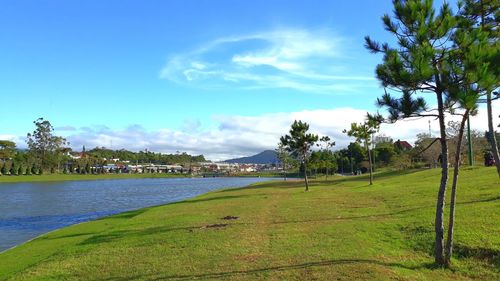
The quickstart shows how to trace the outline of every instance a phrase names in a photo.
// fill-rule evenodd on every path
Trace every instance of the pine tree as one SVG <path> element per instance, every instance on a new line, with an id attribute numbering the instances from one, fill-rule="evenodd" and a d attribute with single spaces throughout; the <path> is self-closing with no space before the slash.
<path id="1" fill-rule="evenodd" d="M 367 113 L 367 120 L 363 123 L 358 124 L 353 122 L 349 131 L 345 130 L 344 131 L 348 136 L 355 137 L 357 142 L 363 144 L 367 152 L 369 164 L 369 184 L 373 186 L 373 167 L 372 154 L 370 150 L 372 136 L 378 131 L 381 120 L 379 115 L 373 116 Z"/>
<path id="2" fill-rule="evenodd" d="M 492 90 L 499 86 L 498 79 L 498 64 L 492 57 L 498 56 L 498 48 L 492 48 L 490 32 L 487 28 L 471 28 L 474 24 L 468 14 L 470 10 L 483 2 L 492 2 L 485 0 L 481 1 L 466 1 L 464 6 L 460 5 L 460 10 L 457 16 L 458 27 L 451 38 L 453 42 L 451 54 L 449 58 L 452 63 L 446 77 L 448 84 L 448 89 L 449 103 L 454 105 L 463 112 L 459 130 L 454 163 L 454 170 L 451 191 L 449 220 L 448 227 L 448 234 L 445 249 L 445 265 L 450 267 L 453 250 L 453 244 L 456 198 L 460 161 L 460 151 L 464 132 L 465 124 L 470 115 L 474 115 L 477 111 L 477 103 L 481 95 L 490 95 Z M 482 10 L 484 5 L 479 6 Z M 454 108 L 453 112 L 457 112 Z"/>
<path id="3" fill-rule="evenodd" d="M 307 173 L 307 165 L 308 159 L 310 155 L 311 148 L 318 140 L 318 135 L 307 133 L 309 129 L 309 125 L 304 122 L 295 120 L 290 129 L 289 135 L 281 136 L 280 141 L 282 145 L 292 156 L 297 158 L 300 162 L 303 167 L 304 173 L 305 191 L 309 191 L 309 187 Z"/>
<path id="4" fill-rule="evenodd" d="M 372 53 L 384 53 L 383 62 L 376 67 L 376 75 L 384 87 L 393 92 L 402 94 L 399 99 L 386 92 L 378 101 L 378 105 L 388 107 L 389 120 L 393 122 L 401 119 L 419 116 L 430 116 L 437 117 L 439 121 L 441 152 L 441 179 L 437 198 L 435 228 L 435 262 L 440 265 L 444 265 L 444 210 L 446 187 L 448 180 L 448 148 L 446 138 L 445 112 L 447 108 L 446 99 L 447 99 L 446 84 L 443 80 L 447 69 L 449 69 L 448 60 L 450 38 L 456 26 L 456 19 L 447 3 L 442 4 L 440 11 L 436 14 L 432 0 L 394 0 L 394 19 L 387 14 L 382 17 L 385 29 L 396 38 L 398 47 L 390 47 L 388 43 L 380 44 L 365 36 L 366 46 Z M 437 114 L 429 111 L 423 97 L 414 97 L 419 94 L 434 94 L 437 101 Z"/>
<path id="5" fill-rule="evenodd" d="M 500 34 L 498 18 L 499 20 L 500 2 L 497 0 L 463 0 L 461 3 L 461 9 L 459 15 L 461 29 L 468 38 L 480 35 L 487 37 L 482 40 L 482 44 L 475 44 L 481 47 L 475 54 L 479 56 L 472 59 L 480 58 L 482 62 L 481 66 L 487 66 L 481 73 L 484 78 L 476 83 L 482 94 L 486 95 L 488 122 L 488 138 L 495 161 L 498 175 L 500 178 L 500 155 L 493 122 L 492 101 L 499 98 L 498 93 L 496 97 L 492 96 L 493 91 L 499 88 L 500 74 L 500 42 L 498 39 Z M 485 74 L 489 76 L 486 80 Z"/>
<path id="6" fill-rule="evenodd" d="M 498 40 L 490 40 L 492 29 L 474 28 L 470 18 L 471 10 L 475 10 L 483 1 L 466 0 L 464 5 L 460 2 L 458 15 L 453 14 L 447 4 L 443 4 L 437 16 L 432 6 L 432 0 L 394 0 L 395 22 L 387 14 L 383 18 L 385 28 L 397 38 L 398 48 L 392 48 L 387 44 L 380 44 L 366 37 L 366 47 L 374 53 L 384 53 L 383 63 L 377 66 L 377 77 L 390 91 L 402 93 L 398 99 L 387 93 L 377 100 L 379 105 L 388 108 L 389 120 L 393 122 L 404 118 L 428 116 L 437 117 L 439 121 L 441 150 L 441 179 L 436 207 L 435 232 L 435 260 L 437 264 L 449 266 L 452 252 L 454 221 L 455 201 L 459 170 L 461 141 L 466 121 L 469 115 L 475 114 L 478 100 L 482 94 L 489 93 L 498 86 Z M 446 189 L 448 178 L 448 152 L 446 138 L 445 112 L 462 115 L 456 154 L 450 208 L 450 220 L 446 245 L 444 245 L 444 225 L 443 221 Z M 423 98 L 416 95 L 432 93 L 437 97 L 437 108 L 429 109 Z M 496 50 L 492 45 L 497 44 Z"/>

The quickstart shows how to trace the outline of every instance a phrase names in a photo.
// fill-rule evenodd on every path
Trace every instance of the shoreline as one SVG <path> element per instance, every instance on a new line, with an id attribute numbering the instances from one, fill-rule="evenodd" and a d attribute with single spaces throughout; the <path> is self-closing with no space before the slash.
<path id="1" fill-rule="evenodd" d="M 205 196 L 213 192 L 217 192 L 239 188 L 245 188 L 250 187 L 256 183 L 252 183 L 247 185 L 239 187 L 225 187 L 213 190 L 190 197 L 175 201 L 147 206 L 135 209 L 132 209 L 112 214 L 107 215 L 93 219 L 72 224 L 57 228 L 41 234 L 15 245 L 11 247 L 0 251 L 0 255 L 6 252 L 30 242 L 43 236 L 58 231 L 71 227 L 86 223 L 93 222 L 98 220 L 105 219 L 115 216 L 117 216 L 128 213 L 150 208 L 165 206 L 172 204 L 176 204 L 190 200 L 195 199 L 198 197 Z M 180 176 L 176 177 L 172 176 L 169 177 L 166 176 L 162 177 L 131 177 L 128 179 L 137 179 L 160 178 L 185 178 Z M 259 182 L 258 183 L 264 183 L 273 181 L 272 178 L 267 178 L 270 180 Z M 203 178 L 202 176 L 197 178 Z M 70 180 L 64 180 L 67 181 L 72 181 Z M 93 180 L 98 180 L 97 178 Z M 1 188 L 1 181 L 0 186 Z"/>
<path id="2" fill-rule="evenodd" d="M 24 175 L 20 176 L 14 175 L 15 176 L 6 175 L 0 176 L 0 185 L 4 183 L 19 183 L 42 182 L 55 182 L 72 181 L 95 180 L 102 180 L 125 179 L 134 179 L 157 178 L 186 178 L 190 177 L 186 175 L 164 174 L 103 174 L 95 175 L 89 174 L 85 175 L 75 174 L 48 174 L 46 175 Z"/>
<path id="3" fill-rule="evenodd" d="M 45 175 L 28 175 L 16 176 L 4 175 L 0 176 L 0 186 L 5 183 L 21 183 L 44 182 L 53 182 L 76 181 L 99 180 L 108 180 L 131 179 L 150 179 L 173 178 L 211 178 L 213 177 L 193 176 L 185 174 L 101 174 L 97 175 L 89 174 L 85 175 L 75 174 L 47 174 Z M 227 175 L 217 176 L 217 177 L 240 178 L 247 178 L 251 177 L 258 178 L 283 178 L 279 175 L 263 174 L 236 174 L 234 175 Z"/>

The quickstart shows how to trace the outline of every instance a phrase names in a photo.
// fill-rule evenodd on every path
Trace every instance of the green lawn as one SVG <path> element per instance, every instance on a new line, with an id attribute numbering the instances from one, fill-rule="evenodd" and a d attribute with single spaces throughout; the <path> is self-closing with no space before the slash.
<path id="1" fill-rule="evenodd" d="M 218 280 L 489 280 L 500 280 L 500 185 L 494 168 L 465 169 L 461 173 L 457 199 L 456 244 L 452 270 L 433 268 L 433 224 L 440 169 L 376 174 L 374 186 L 368 186 L 365 177 L 336 178 L 328 182 L 313 181 L 310 192 L 304 192 L 302 181 L 261 183 L 245 188 L 217 191 L 182 202 L 124 213 L 96 221 L 73 226 L 44 235 L 30 242 L 0 254 L 0 275 L 3 279 L 22 280 Z M 222 220 L 226 216 L 238 216 L 236 220 Z"/>
<path id="2" fill-rule="evenodd" d="M 189 175 L 174 174 L 160 173 L 146 173 L 144 174 L 100 174 L 96 175 L 90 174 L 54 174 L 32 175 L 11 176 L 7 175 L 0 176 L 0 183 L 30 182 L 39 182 L 60 181 L 83 180 L 91 180 L 114 179 L 141 178 L 160 178 L 183 177 L 188 177 Z"/>

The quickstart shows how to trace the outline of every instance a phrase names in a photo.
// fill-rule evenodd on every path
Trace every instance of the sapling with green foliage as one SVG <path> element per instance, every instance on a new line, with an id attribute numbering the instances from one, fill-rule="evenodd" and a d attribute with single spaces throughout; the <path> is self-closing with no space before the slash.
<path id="1" fill-rule="evenodd" d="M 492 87 L 498 87 L 498 42 L 494 43 L 497 51 L 493 51 L 491 38 L 486 31 L 471 27 L 475 25 L 463 14 L 471 15 L 467 10 L 473 7 L 483 6 L 484 1 L 460 1 L 458 14 L 454 14 L 447 3 L 443 3 L 437 15 L 433 7 L 433 1 L 425 0 L 394 0 L 394 19 L 387 15 L 383 17 L 384 27 L 397 39 L 398 47 L 394 48 L 385 43 L 380 44 L 366 37 L 366 46 L 371 52 L 384 54 L 383 63 L 377 66 L 376 72 L 377 77 L 390 92 L 397 92 L 402 95 L 397 99 L 387 92 L 377 101 L 380 106 L 388 108 L 388 120 L 392 122 L 406 118 L 432 116 L 439 120 L 441 151 L 441 179 L 437 198 L 435 226 L 435 262 L 439 265 L 450 266 L 453 231 L 454 199 L 458 174 L 458 164 L 456 164 L 453 182 L 449 232 L 446 250 L 444 243 L 444 214 L 445 196 L 448 179 L 448 147 L 446 133 L 445 112 L 455 114 L 458 107 L 464 110 L 460 129 L 462 133 L 466 118 L 474 109 L 479 95 L 486 92 L 491 92 Z M 437 100 L 437 107 L 428 108 L 423 98 L 415 95 L 426 93 L 434 94 Z M 460 161 L 458 152 L 454 162 Z M 461 151 L 459 146 L 457 152 Z"/>
<path id="2" fill-rule="evenodd" d="M 491 91 L 499 86 L 498 77 L 498 62 L 495 63 L 491 58 L 498 55 L 498 50 L 492 48 L 490 32 L 483 26 L 469 16 L 469 12 L 478 6 L 484 12 L 484 3 L 475 1 L 466 1 L 460 5 L 460 9 L 457 19 L 459 26 L 451 38 L 453 43 L 452 47 L 453 51 L 449 58 L 455 63 L 450 63 L 449 68 L 448 75 L 444 76 L 448 85 L 449 103 L 455 104 L 458 109 L 463 111 L 459 130 L 455 156 L 454 169 L 451 191 L 450 208 L 447 239 L 445 251 L 445 265 L 450 267 L 453 248 L 453 243 L 455 216 L 456 199 L 462 142 L 465 125 L 470 115 L 476 115 L 479 97 L 485 93 L 491 93 Z M 499 7 L 497 3 L 497 11 Z M 452 112 L 456 112 L 453 108 Z"/>
<path id="3" fill-rule="evenodd" d="M 275 149 L 277 157 L 279 160 L 281 164 L 283 172 L 283 177 L 285 182 L 287 179 L 287 166 L 290 162 L 290 156 L 288 152 L 286 150 L 282 142 L 278 143 L 278 147 Z"/>
<path id="4" fill-rule="evenodd" d="M 368 157 L 369 166 L 368 171 L 369 169 L 369 184 L 373 186 L 373 167 L 372 169 L 373 164 L 370 146 L 371 146 L 371 140 L 373 135 L 378 131 L 380 124 L 379 115 L 373 115 L 367 114 L 367 119 L 365 122 L 357 124 L 358 123 L 351 123 L 351 127 L 350 130 L 343 130 L 348 136 L 356 138 L 356 141 L 363 144 L 367 153 Z"/>
<path id="5" fill-rule="evenodd" d="M 446 188 L 448 180 L 448 147 L 446 139 L 446 132 L 445 113 L 447 109 L 447 85 L 445 76 L 449 74 L 446 70 L 453 69 L 450 65 L 454 63 L 450 58 L 450 40 L 457 25 L 457 20 L 447 2 L 443 3 L 438 13 L 434 10 L 433 1 L 427 0 L 393 0 L 394 14 L 393 18 L 386 14 L 382 18 L 385 28 L 397 41 L 397 47 L 390 47 L 388 43 L 381 44 L 374 41 L 369 37 L 365 37 L 366 46 L 371 52 L 384 54 L 383 62 L 376 67 L 376 76 L 383 86 L 394 92 L 401 94 L 400 98 L 396 98 L 387 92 L 377 101 L 380 106 L 388 107 L 389 120 L 393 122 L 404 118 L 431 116 L 437 118 L 439 123 L 441 150 L 441 176 L 436 205 L 435 236 L 435 262 L 440 265 L 445 265 L 444 248 L 444 209 Z M 433 94 L 438 102 L 435 111 L 429 112 L 423 97 L 413 97 L 419 94 Z"/>
<path id="6" fill-rule="evenodd" d="M 309 191 L 309 186 L 307 174 L 307 163 L 311 152 L 311 148 L 318 140 L 318 135 L 314 134 L 308 133 L 309 128 L 309 124 L 304 122 L 295 120 L 290 129 L 289 134 L 281 137 L 280 142 L 286 151 L 290 152 L 292 156 L 296 158 L 304 167 L 304 171 L 305 191 Z"/>
<path id="7" fill-rule="evenodd" d="M 492 104 L 493 100 L 500 98 L 497 91 L 495 96 L 493 96 L 494 91 L 500 87 L 500 42 L 498 39 L 500 35 L 498 18 L 499 19 L 500 2 L 497 0 L 463 0 L 459 2 L 461 8 L 458 14 L 460 34 L 462 42 L 461 47 L 466 47 L 468 51 L 474 51 L 466 58 L 477 63 L 474 67 L 479 67 L 476 69 L 468 69 L 468 73 L 478 79 L 475 84 L 477 92 L 486 96 L 488 128 L 488 138 L 495 161 L 498 176 L 500 177 L 500 158 L 493 120 Z"/>
<path id="8" fill-rule="evenodd" d="M 335 146 L 335 141 L 331 140 L 332 139 L 328 136 L 322 136 L 319 140 L 318 144 L 316 145 L 321 148 L 320 149 L 322 153 L 323 158 L 327 158 L 324 156 L 329 156 L 331 153 L 330 149 L 334 146 Z M 320 167 L 324 168 L 325 172 L 326 180 L 328 179 L 328 171 L 331 165 L 333 159 L 321 159 L 322 161 Z"/>

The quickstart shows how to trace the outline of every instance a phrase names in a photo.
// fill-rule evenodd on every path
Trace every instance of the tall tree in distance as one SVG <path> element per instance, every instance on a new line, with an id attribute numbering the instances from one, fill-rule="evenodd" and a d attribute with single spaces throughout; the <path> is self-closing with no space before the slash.
<path id="1" fill-rule="evenodd" d="M 66 139 L 62 137 L 53 135 L 53 128 L 51 124 L 48 120 L 44 120 L 43 118 L 39 118 L 33 122 L 37 128 L 33 132 L 27 134 L 27 141 L 29 152 L 38 163 L 41 170 L 53 167 L 58 164 L 54 159 L 58 159 L 57 154 L 61 153 L 63 147 L 67 145 Z"/>
<path id="2" fill-rule="evenodd" d="M 391 47 L 386 43 L 381 44 L 374 41 L 369 37 L 365 37 L 365 45 L 372 53 L 384 53 L 383 62 L 376 67 L 376 76 L 383 86 L 394 92 L 401 94 L 401 98 L 395 98 L 387 93 L 378 101 L 378 105 L 387 107 L 391 121 L 412 117 L 430 116 L 437 117 L 439 122 L 441 150 L 441 178 L 437 197 L 435 227 L 435 262 L 439 265 L 445 265 L 444 252 L 444 209 L 446 188 L 448 180 L 448 147 L 446 139 L 446 130 L 445 113 L 447 109 L 447 85 L 446 78 L 448 69 L 453 69 L 450 65 L 449 56 L 452 36 L 457 24 L 456 18 L 446 1 L 440 8 L 437 14 L 431 0 L 393 0 L 394 15 L 393 19 L 387 14 L 382 17 L 384 27 L 397 41 L 397 47 Z M 422 97 L 414 98 L 414 95 L 431 93 L 436 97 L 437 103 L 436 112 L 429 112 Z"/>
<path id="3" fill-rule="evenodd" d="M 308 133 L 309 128 L 309 124 L 304 122 L 295 120 L 290 129 L 289 134 L 281 137 L 280 142 L 285 149 L 287 151 L 291 153 L 291 155 L 300 161 L 304 168 L 305 191 L 309 191 L 309 187 L 307 173 L 307 162 L 311 152 L 311 148 L 318 140 L 318 135 Z"/>
<path id="4" fill-rule="evenodd" d="M 8 159 L 13 157 L 16 151 L 16 145 L 14 142 L 7 140 L 0 140 L 0 160 Z"/>

